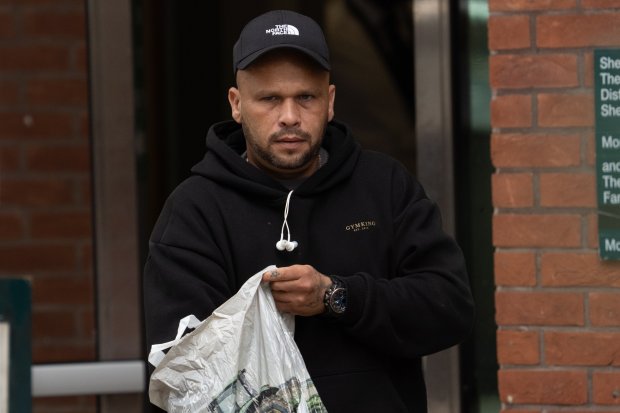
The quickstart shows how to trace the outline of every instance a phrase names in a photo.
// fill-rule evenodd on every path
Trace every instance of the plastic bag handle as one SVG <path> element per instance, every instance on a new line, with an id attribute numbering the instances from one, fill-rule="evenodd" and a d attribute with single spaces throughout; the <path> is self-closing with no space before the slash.
<path id="1" fill-rule="evenodd" d="M 164 351 L 170 348 L 175 345 L 180 341 L 182 336 L 186 329 L 195 329 L 201 322 L 192 314 L 185 317 L 180 320 L 178 328 L 176 338 L 168 342 L 157 344 L 152 345 L 148 358 L 149 363 L 156 367 L 158 366 L 165 355 Z"/>

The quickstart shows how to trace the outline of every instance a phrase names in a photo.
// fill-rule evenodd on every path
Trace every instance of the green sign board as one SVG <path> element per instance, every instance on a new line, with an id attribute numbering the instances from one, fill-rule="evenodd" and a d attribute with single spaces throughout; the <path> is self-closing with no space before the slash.
<path id="1" fill-rule="evenodd" d="M 27 280 L 19 279 L 0 279 L 0 412 L 17 413 L 28 413 L 32 412 L 31 399 L 31 291 L 30 284 Z"/>
<path id="2" fill-rule="evenodd" d="M 607 260 L 620 260 L 620 49 L 600 49 L 594 51 L 595 95 L 595 107 L 596 125 L 595 129 L 598 211 L 598 219 L 599 249 L 601 258 Z"/>

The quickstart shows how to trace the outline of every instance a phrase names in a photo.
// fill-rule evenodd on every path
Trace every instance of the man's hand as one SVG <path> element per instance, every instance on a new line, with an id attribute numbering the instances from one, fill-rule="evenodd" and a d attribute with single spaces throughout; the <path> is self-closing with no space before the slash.
<path id="1" fill-rule="evenodd" d="M 320 314 L 325 311 L 323 300 L 326 291 L 332 284 L 331 278 L 318 272 L 315 268 L 309 265 L 295 265 L 287 267 L 280 267 L 271 271 L 264 273 L 262 280 L 270 283 L 272 293 L 277 307 L 279 311 L 304 316 L 310 316 Z"/>

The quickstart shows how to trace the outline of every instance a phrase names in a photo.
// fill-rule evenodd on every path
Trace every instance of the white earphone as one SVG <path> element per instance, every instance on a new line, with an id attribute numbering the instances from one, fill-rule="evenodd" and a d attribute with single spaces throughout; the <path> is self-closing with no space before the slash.
<path id="1" fill-rule="evenodd" d="M 289 252 L 294 250 L 298 245 L 297 241 L 290 241 L 282 239 L 276 243 L 276 248 L 280 251 L 285 251 L 283 250 L 289 251 Z"/>
<path id="2" fill-rule="evenodd" d="M 276 249 L 280 251 L 284 251 L 285 250 L 289 252 L 293 251 L 298 245 L 297 241 L 290 241 L 290 231 L 287 220 L 289 209 L 290 199 L 293 192 L 292 189 L 288 194 L 287 198 L 284 211 L 284 220 L 282 225 L 281 234 L 280 240 L 276 244 Z M 287 232 L 287 238 L 289 239 L 284 239 L 284 231 L 285 227 Z"/>

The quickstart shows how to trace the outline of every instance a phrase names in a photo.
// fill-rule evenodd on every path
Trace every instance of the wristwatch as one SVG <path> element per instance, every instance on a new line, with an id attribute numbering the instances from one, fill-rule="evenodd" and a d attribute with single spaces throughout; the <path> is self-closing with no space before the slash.
<path id="1" fill-rule="evenodd" d="M 339 315 L 345 312 L 347 304 L 347 290 L 345 285 L 338 278 L 331 276 L 332 284 L 325 292 L 324 301 L 325 308 L 328 315 Z"/>

